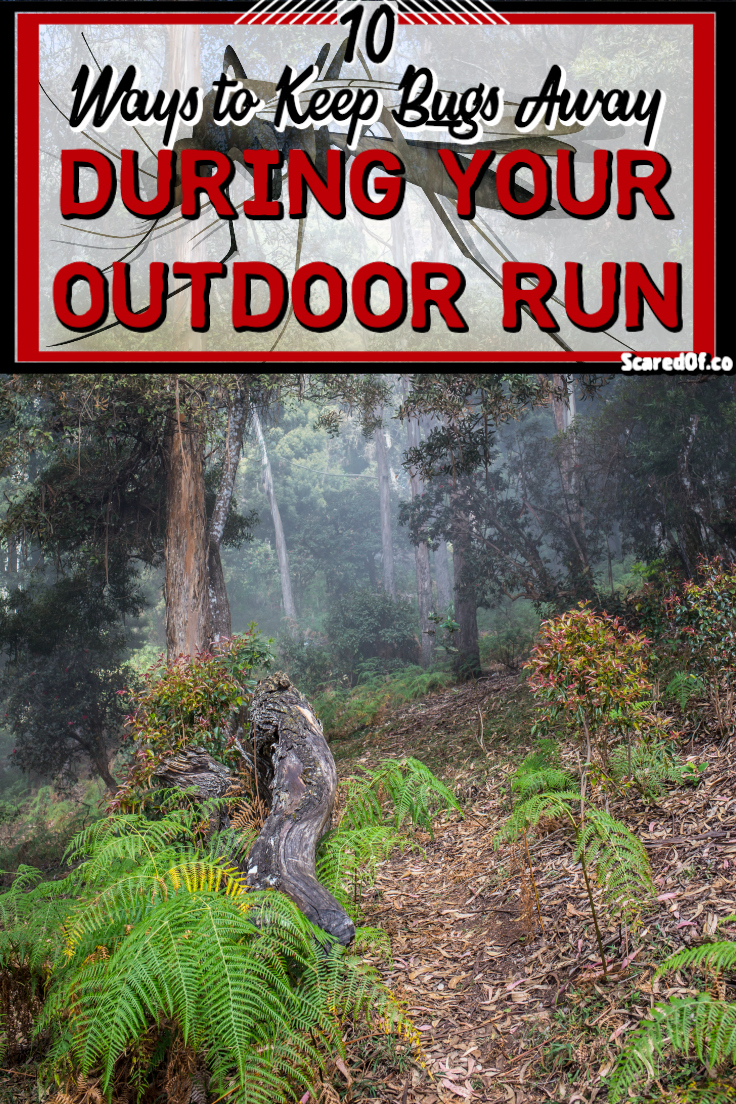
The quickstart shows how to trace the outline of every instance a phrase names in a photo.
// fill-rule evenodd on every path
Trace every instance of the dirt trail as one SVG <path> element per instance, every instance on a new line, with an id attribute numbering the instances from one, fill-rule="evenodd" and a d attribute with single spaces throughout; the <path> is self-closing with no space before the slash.
<path id="1" fill-rule="evenodd" d="M 542 935 L 533 898 L 521 880 L 522 854 L 517 850 L 516 865 L 508 844 L 495 852 L 492 838 L 509 811 L 503 787 L 528 748 L 529 714 L 524 712 L 516 679 L 497 675 L 473 685 L 447 689 L 395 712 L 371 733 L 333 745 L 341 776 L 390 756 L 416 755 L 446 779 L 461 797 L 465 815 L 440 818 L 433 837 L 418 831 L 414 840 L 423 850 L 396 852 L 379 869 L 376 886 L 364 898 L 365 923 L 381 927 L 391 936 L 393 964 L 372 960 L 409 1011 L 422 1039 L 426 1068 L 421 1070 L 377 1031 L 350 1045 L 346 1070 L 353 1084 L 339 1099 L 330 1086 L 322 1102 L 433 1104 L 470 1100 L 491 1104 L 533 1104 L 548 1100 L 601 1104 L 607 1098 L 603 1078 L 630 1034 L 658 998 L 692 992 L 672 978 L 651 984 L 654 969 L 669 952 L 711 938 L 720 919 L 736 912 L 736 737 L 724 746 L 707 739 L 681 750 L 697 764 L 708 764 L 697 789 L 674 789 L 648 807 L 635 794 L 628 803 L 611 803 L 611 812 L 638 834 L 649 850 L 659 898 L 646 910 L 642 928 L 628 938 L 612 918 L 603 925 L 613 978 L 603 980 L 581 870 L 573 864 L 571 842 L 565 829 L 552 824 L 550 833 L 529 846 L 541 907 Z M 37 1100 L 33 1074 L 0 1071 L 0 1104 Z M 562 766 L 575 770 L 574 752 L 568 748 Z M 486 753 L 480 751 L 480 708 Z M 337 1070 L 334 1083 L 347 1087 L 343 1073 Z M 736 937 L 734 925 L 718 931 Z"/>
<path id="2" fill-rule="evenodd" d="M 648 848 L 659 895 L 646 912 L 641 930 L 628 936 L 611 917 L 602 923 L 611 977 L 604 980 L 580 867 L 573 864 L 569 832 L 553 824 L 550 834 L 532 843 L 530 855 L 541 906 L 542 934 L 529 878 L 522 878 L 523 851 L 493 847 L 493 836 L 509 809 L 499 790 L 524 753 L 493 748 L 481 770 L 459 765 L 445 773 L 446 781 L 456 775 L 459 791 L 475 795 L 464 807 L 464 819 L 455 814 L 436 825 L 434 841 L 424 832 L 415 838 L 424 851 L 397 853 L 379 868 L 378 883 L 363 902 L 367 922 L 390 933 L 394 968 L 372 959 L 411 1014 L 423 1040 L 426 1070 L 411 1069 L 400 1056 L 354 1058 L 352 1101 L 395 1100 L 405 1104 L 468 1100 L 517 1103 L 550 1100 L 606 1100 L 602 1081 L 630 1033 L 658 998 L 688 991 L 651 980 L 654 968 L 669 952 L 712 936 L 719 919 L 736 912 L 736 737 L 725 748 L 713 743 L 693 746 L 693 762 L 709 764 L 697 789 L 674 789 L 646 807 L 638 796 L 611 806 L 611 812 L 638 834 Z M 467 753 L 473 740 L 467 736 L 481 686 L 444 692 L 397 714 L 364 743 L 364 751 L 351 765 L 371 765 L 388 755 L 421 754 L 437 730 L 437 716 L 452 707 L 448 727 L 455 742 L 464 726 L 467 740 L 456 748 Z M 409 737 L 404 745 L 396 738 L 402 728 Z M 351 763 L 341 762 L 341 773 L 348 773 Z"/>

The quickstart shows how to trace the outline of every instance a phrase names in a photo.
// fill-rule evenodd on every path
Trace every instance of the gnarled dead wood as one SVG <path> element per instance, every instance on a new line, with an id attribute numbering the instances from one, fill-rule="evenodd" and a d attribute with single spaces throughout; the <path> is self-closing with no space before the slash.
<path id="1" fill-rule="evenodd" d="M 287 894 L 311 920 L 345 945 L 354 938 L 354 925 L 344 909 L 315 876 L 315 854 L 317 844 L 328 828 L 337 786 L 337 776 L 334 759 L 310 704 L 284 674 L 274 674 L 258 684 L 251 705 L 251 725 L 258 758 L 270 758 L 273 765 L 270 814 L 247 859 L 247 880 L 255 889 L 276 888 Z"/>
<path id="2" fill-rule="evenodd" d="M 256 889 L 276 888 L 290 897 L 311 921 L 346 945 L 354 938 L 354 924 L 337 900 L 315 878 L 315 856 L 317 844 L 328 828 L 336 793 L 337 775 L 334 760 L 311 705 L 284 674 L 277 673 L 258 683 L 251 705 L 251 734 L 242 750 L 252 770 L 252 759 L 247 753 L 255 746 L 260 796 L 270 811 L 265 823 L 245 862 L 233 857 L 246 874 L 249 885 Z M 195 787 L 204 800 L 225 796 L 235 780 L 230 771 L 201 748 L 187 748 L 162 764 L 155 776 L 162 785 L 182 788 Z"/>

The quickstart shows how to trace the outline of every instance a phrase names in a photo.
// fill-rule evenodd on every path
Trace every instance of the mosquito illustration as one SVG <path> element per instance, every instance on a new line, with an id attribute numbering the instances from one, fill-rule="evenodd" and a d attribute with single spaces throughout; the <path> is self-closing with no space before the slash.
<path id="1" fill-rule="evenodd" d="M 593 149 L 589 139 L 622 137 L 625 129 L 604 124 L 562 126 L 559 122 L 552 131 L 540 124 L 535 133 L 519 135 L 512 124 L 521 97 L 505 93 L 503 118 L 493 127 L 478 119 L 484 128 L 482 138 L 471 145 L 446 140 L 406 139 L 390 111 L 398 105 L 401 94 L 397 83 L 374 79 L 360 50 L 355 50 L 366 76 L 358 78 L 341 78 L 348 39 L 344 39 L 330 60 L 331 44 L 324 44 L 316 60 L 318 75 L 314 83 L 328 89 L 372 87 L 382 91 L 384 105 L 378 120 L 386 133 L 377 135 L 375 123 L 361 136 L 355 149 L 348 149 L 346 133 L 324 126 L 288 126 L 279 132 L 273 122 L 278 98 L 276 83 L 249 78 L 233 46 L 225 47 L 221 72 L 263 100 L 263 105 L 245 126 L 229 120 L 222 126 L 213 120 L 214 90 L 205 95 L 203 112 L 190 137 L 177 140 L 173 148 L 178 155 L 184 149 L 224 153 L 251 177 L 254 169 L 244 160 L 243 150 L 276 150 L 283 155 L 284 177 L 274 174 L 271 198 L 280 198 L 290 149 L 304 149 L 324 179 L 328 148 L 344 149 L 346 160 L 366 150 L 392 150 L 404 164 L 404 179 L 421 190 L 460 253 L 480 269 L 489 280 L 502 289 L 502 276 L 481 250 L 489 246 L 504 262 L 518 260 L 480 214 L 470 220 L 459 219 L 456 210 L 457 191 L 440 158 L 440 150 L 452 150 L 465 169 L 475 150 L 490 150 L 499 155 L 518 149 L 530 150 L 546 158 L 555 158 L 559 149 L 573 151 L 577 161 L 593 161 Z M 494 165 L 488 166 L 475 193 L 476 209 L 502 210 L 496 188 Z M 179 216 L 166 222 L 154 218 L 120 260 L 125 260 L 155 238 L 155 233 L 184 220 Z M 157 190 L 155 155 L 144 162 L 140 170 L 142 190 L 149 199 Z M 55 344 L 66 345 L 85 340 L 121 324 L 117 321 Z M 230 242 L 221 264 L 239 252 L 234 222 L 228 219 Z M 294 269 L 299 268 L 307 218 L 301 218 L 298 227 Z M 516 200 L 525 201 L 533 194 L 517 181 L 514 186 Z M 549 338 L 568 353 L 573 350 L 557 333 L 547 331 Z M 540 216 L 544 218 L 567 218 L 565 212 L 553 206 Z M 275 348 L 290 323 L 291 307 L 271 349 Z M 180 176 L 175 180 L 174 207 L 181 205 Z M 167 301 L 192 286 L 185 282 L 166 295 Z M 95 137 L 84 135 L 110 155 L 118 155 Z M 197 237 L 218 223 L 218 218 L 197 233 Z M 100 65 L 83 35 L 84 40 L 100 72 Z M 154 153 L 138 129 L 134 128 L 150 152 Z M 629 349 L 618 337 L 605 335 Z M 564 308 L 562 300 L 551 295 L 552 300 Z M 522 309 L 531 317 L 528 307 L 522 303 Z"/>

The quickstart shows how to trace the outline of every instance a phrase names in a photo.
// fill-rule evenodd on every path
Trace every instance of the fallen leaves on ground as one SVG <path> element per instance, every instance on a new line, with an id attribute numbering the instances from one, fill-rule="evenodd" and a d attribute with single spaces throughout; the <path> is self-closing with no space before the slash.
<path id="1" fill-rule="evenodd" d="M 370 1055 L 353 1060 L 353 1104 L 375 1100 L 422 1104 L 466 1100 L 518 1104 L 579 1096 L 589 1104 L 597 1097 L 627 1037 L 659 998 L 695 992 L 683 984 L 668 987 L 663 979 L 652 984 L 653 970 L 671 950 L 711 938 L 721 918 L 736 911 L 736 738 L 725 747 L 709 741 L 688 749 L 690 762 L 707 765 L 699 789 L 674 789 L 648 805 L 636 794 L 610 805 L 610 812 L 638 834 L 647 847 L 659 893 L 638 932 L 627 932 L 610 916 L 604 927 L 608 976 L 604 978 L 581 868 L 572 862 L 571 838 L 564 826 L 550 825 L 551 831 L 529 845 L 545 932 L 524 913 L 519 873 L 510 873 L 510 845 L 493 850 L 493 836 L 510 811 L 503 785 L 525 751 L 493 747 L 479 770 L 478 730 L 471 725 L 474 710 L 487 710 L 488 697 L 507 694 L 512 681 L 498 677 L 415 704 L 368 737 L 356 760 L 341 763 L 341 774 L 356 764 L 372 766 L 388 755 L 411 754 L 421 757 L 450 709 L 456 756 L 444 773 L 460 794 L 469 795 L 462 818 L 454 813 L 436 826 L 434 840 L 425 831 L 415 834 L 422 851 L 397 853 L 379 867 L 376 884 L 362 899 L 367 924 L 382 926 L 391 936 L 393 964 L 369 956 L 412 1016 L 421 1037 L 426 1068 L 422 1070 L 402 1051 L 390 1062 Z M 574 750 L 563 766 L 575 770 Z"/>

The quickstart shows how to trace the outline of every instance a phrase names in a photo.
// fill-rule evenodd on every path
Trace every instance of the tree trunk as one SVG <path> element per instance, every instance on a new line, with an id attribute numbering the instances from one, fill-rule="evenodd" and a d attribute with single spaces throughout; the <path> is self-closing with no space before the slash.
<path id="1" fill-rule="evenodd" d="M 577 453 L 574 432 L 565 443 L 560 462 L 560 474 L 566 509 L 568 529 L 578 554 L 581 574 L 589 571 L 586 549 L 583 502 L 580 493 L 580 482 L 577 475 Z M 563 389 L 565 397 L 561 399 L 553 399 L 553 410 L 558 434 L 567 433 L 576 415 L 576 404 L 573 375 L 554 374 L 553 379 L 555 389 Z"/>
<path id="2" fill-rule="evenodd" d="M 379 425 L 375 432 L 376 457 L 379 487 L 381 532 L 383 564 L 383 579 L 385 592 L 395 600 L 396 594 L 391 519 L 390 488 L 390 476 L 383 425 Z"/>
<path id="3" fill-rule="evenodd" d="M 166 448 L 166 495 L 167 517 L 165 547 L 165 588 L 167 652 L 169 663 L 181 654 L 194 655 L 208 643 L 209 603 L 207 568 L 208 564 L 202 433 L 199 428 L 178 419 L 169 433 Z"/>
<path id="4" fill-rule="evenodd" d="M 449 566 L 449 560 L 447 544 L 443 538 L 434 554 L 437 592 L 437 601 L 438 611 L 447 611 L 452 603 L 452 591 Z"/>
<path id="5" fill-rule="evenodd" d="M 254 426 L 261 449 L 262 457 L 262 471 L 264 486 L 270 506 L 275 533 L 276 548 L 280 571 L 281 579 L 284 613 L 289 625 L 289 631 L 293 632 L 296 625 L 296 613 L 292 595 L 288 555 L 278 506 L 275 498 L 271 468 L 267 452 L 265 440 L 259 418 L 253 407 L 252 414 Z"/>
<path id="6" fill-rule="evenodd" d="M 7 550 L 8 554 L 7 565 L 7 574 L 12 575 L 16 574 L 17 560 L 16 542 L 14 537 L 10 536 L 7 539 Z"/>
<path id="7" fill-rule="evenodd" d="M 456 534 L 453 540 L 453 557 L 455 581 L 454 595 L 455 619 L 459 627 L 453 642 L 458 650 L 454 664 L 457 671 L 466 678 L 477 675 L 480 671 L 476 602 L 467 574 L 467 563 L 470 546 L 469 523 L 467 519 L 458 519 Z"/>
<path id="8" fill-rule="evenodd" d="M 118 792 L 120 785 L 111 774 L 107 760 L 104 756 L 91 756 L 92 763 L 97 773 L 101 777 L 110 793 L 114 794 Z"/>
<path id="9" fill-rule="evenodd" d="M 576 415 L 576 403 L 574 391 L 574 381 L 571 375 L 554 374 L 553 381 L 555 389 L 564 389 L 566 398 L 552 400 L 555 423 L 558 434 L 566 432 Z"/>
<path id="10" fill-rule="evenodd" d="M 219 546 L 210 540 L 208 552 L 208 588 L 210 620 L 209 625 L 209 641 L 212 645 L 222 638 L 227 638 L 231 636 L 231 615 L 221 559 Z"/>
<path id="11" fill-rule="evenodd" d="M 231 501 L 247 417 L 248 397 L 245 392 L 236 397 L 230 409 L 228 421 L 228 430 L 223 467 L 223 472 L 209 527 L 208 578 L 208 587 L 210 606 L 210 637 L 213 642 L 231 635 L 231 615 L 220 555 L 220 546 Z"/>
<path id="12" fill-rule="evenodd" d="M 429 614 L 433 612 L 429 550 L 427 542 L 420 542 L 415 545 L 416 574 L 421 640 L 421 664 L 425 667 L 431 663 L 433 646 L 433 636 L 430 632 L 431 626 Z M 408 448 L 416 447 L 420 444 L 419 427 L 416 418 L 408 417 L 407 422 Z M 423 484 L 418 474 L 410 472 L 410 485 L 412 501 L 423 493 Z"/>
<path id="13" fill-rule="evenodd" d="M 315 874 L 316 846 L 329 827 L 338 784 L 334 760 L 310 704 L 282 673 L 277 673 L 258 683 L 251 704 L 251 736 L 241 753 L 252 770 L 251 746 L 255 745 L 259 792 L 270 812 L 244 863 L 234 854 L 233 861 L 246 872 L 249 884 L 255 889 L 277 889 L 289 896 L 309 919 L 346 946 L 354 937 L 354 924 L 337 900 L 317 880 Z M 228 769 L 217 763 L 201 748 L 188 748 L 160 766 L 155 776 L 162 785 L 184 788 L 196 786 L 203 800 L 225 796 L 235 779 Z"/>
<path id="14" fill-rule="evenodd" d="M 111 774 L 109 763 L 110 756 L 106 747 L 104 738 L 100 735 L 93 732 L 85 733 L 73 728 L 74 736 L 80 748 L 89 759 L 96 773 L 104 782 L 111 794 L 115 794 L 119 788 L 119 784 Z"/>

